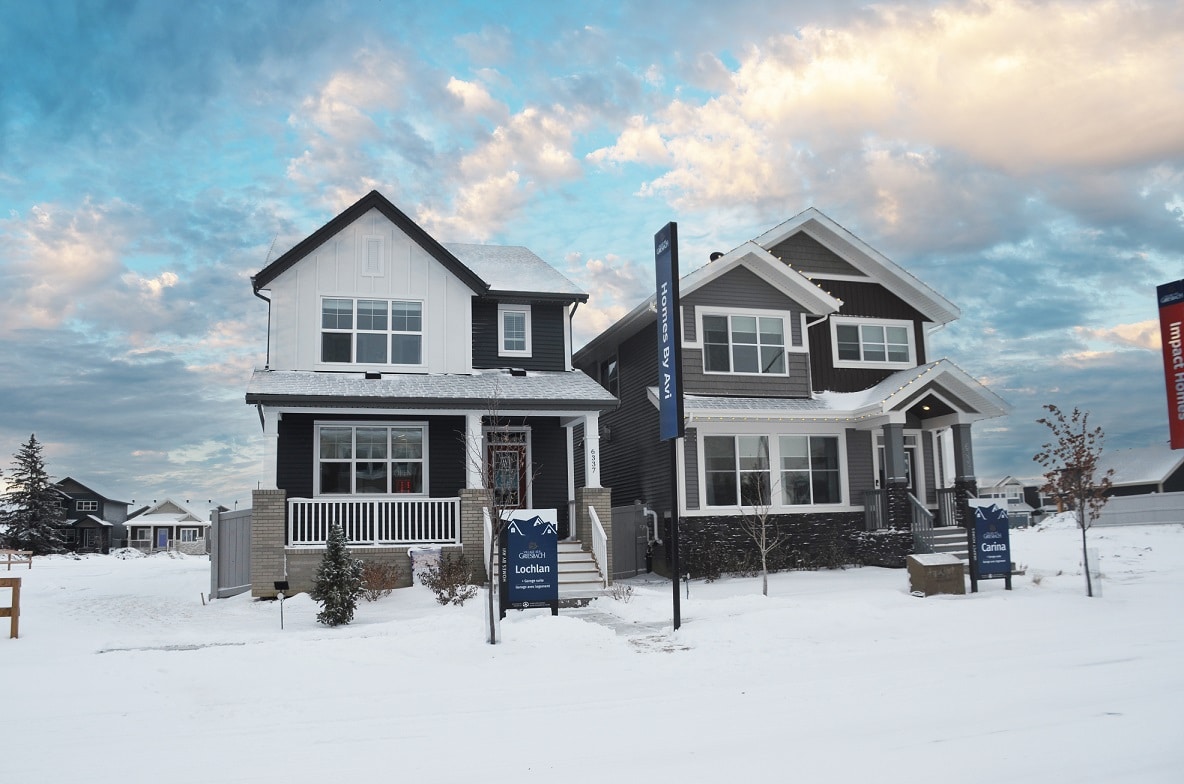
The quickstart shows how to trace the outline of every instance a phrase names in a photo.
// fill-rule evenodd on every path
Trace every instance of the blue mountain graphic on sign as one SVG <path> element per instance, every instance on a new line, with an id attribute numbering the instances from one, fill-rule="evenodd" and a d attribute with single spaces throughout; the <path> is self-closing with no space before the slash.
<path id="1" fill-rule="evenodd" d="M 525 520 L 511 519 L 509 522 L 508 531 L 515 535 L 522 536 L 526 536 L 538 533 L 543 535 L 552 534 L 557 534 L 557 530 L 554 524 L 544 520 L 537 515 L 532 518 Z M 544 526 L 540 531 L 539 526 Z"/>

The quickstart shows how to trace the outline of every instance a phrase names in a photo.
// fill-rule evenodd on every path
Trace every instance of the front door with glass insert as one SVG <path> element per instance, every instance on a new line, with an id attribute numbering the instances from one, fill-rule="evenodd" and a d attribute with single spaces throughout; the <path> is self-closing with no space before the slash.
<path id="1" fill-rule="evenodd" d="M 498 506 L 509 509 L 526 508 L 529 504 L 529 492 L 528 433 L 524 431 L 489 431 L 487 435 L 486 460 L 486 469 Z"/>

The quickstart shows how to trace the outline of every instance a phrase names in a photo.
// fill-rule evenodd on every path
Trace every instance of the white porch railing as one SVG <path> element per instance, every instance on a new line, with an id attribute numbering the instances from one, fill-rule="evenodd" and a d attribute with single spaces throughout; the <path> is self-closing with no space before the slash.
<path id="1" fill-rule="evenodd" d="M 600 571 L 603 587 L 607 587 L 608 579 L 607 536 L 602 524 L 594 507 L 590 506 L 588 508 L 591 523 L 592 539 L 592 554 Z"/>
<path id="2" fill-rule="evenodd" d="M 460 498 L 362 499 L 311 499 L 295 498 L 288 501 L 288 542 L 290 546 L 317 546 L 325 544 L 331 525 L 340 525 L 348 542 L 355 545 L 456 544 L 460 542 Z"/>

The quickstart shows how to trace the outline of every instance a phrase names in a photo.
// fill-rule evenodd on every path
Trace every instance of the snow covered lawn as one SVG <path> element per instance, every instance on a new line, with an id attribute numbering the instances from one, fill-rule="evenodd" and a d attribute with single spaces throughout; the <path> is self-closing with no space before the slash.
<path id="1" fill-rule="evenodd" d="M 21 639 L 0 635 L 0 778 L 7 782 L 427 782 L 782 781 L 1132 782 L 1184 781 L 1184 573 L 1184 529 L 1179 525 L 1094 529 L 1089 536 L 1102 555 L 1103 598 L 1085 598 L 1077 530 L 1061 521 L 1012 534 L 1013 556 L 1027 571 L 1007 594 L 1001 581 L 986 582 L 978 596 L 910 597 L 905 570 L 866 569 L 774 575 L 765 599 L 755 578 L 691 583 L 680 632 L 671 632 L 669 584 L 636 579 L 629 602 L 607 598 L 554 619 L 544 611 L 511 614 L 503 625 L 504 645 L 484 645 L 480 602 L 442 609 L 425 588 L 403 589 L 375 603 L 361 602 L 354 624 L 332 630 L 315 623 L 316 606 L 304 594 L 285 601 L 282 632 L 278 604 L 241 597 L 201 604 L 209 585 L 208 560 L 196 558 L 43 558 L 11 575 L 23 577 Z"/>

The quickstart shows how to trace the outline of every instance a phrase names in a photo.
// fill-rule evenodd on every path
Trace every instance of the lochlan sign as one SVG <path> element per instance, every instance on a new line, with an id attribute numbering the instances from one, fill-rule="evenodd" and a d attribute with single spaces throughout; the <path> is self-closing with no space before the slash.
<path id="1" fill-rule="evenodd" d="M 977 590 L 977 579 L 1004 579 L 1009 590 L 1011 586 L 1012 560 L 1010 550 L 1009 523 L 1006 509 L 989 500 L 970 499 L 970 504 L 975 516 L 972 560 L 971 567 L 972 591 Z"/>
<path id="2" fill-rule="evenodd" d="M 558 560 L 557 511 L 553 509 L 536 510 L 516 510 L 507 513 L 507 519 L 503 527 L 500 550 L 501 606 L 502 618 L 508 608 L 524 609 L 529 608 L 550 607 L 553 614 L 558 614 Z"/>

